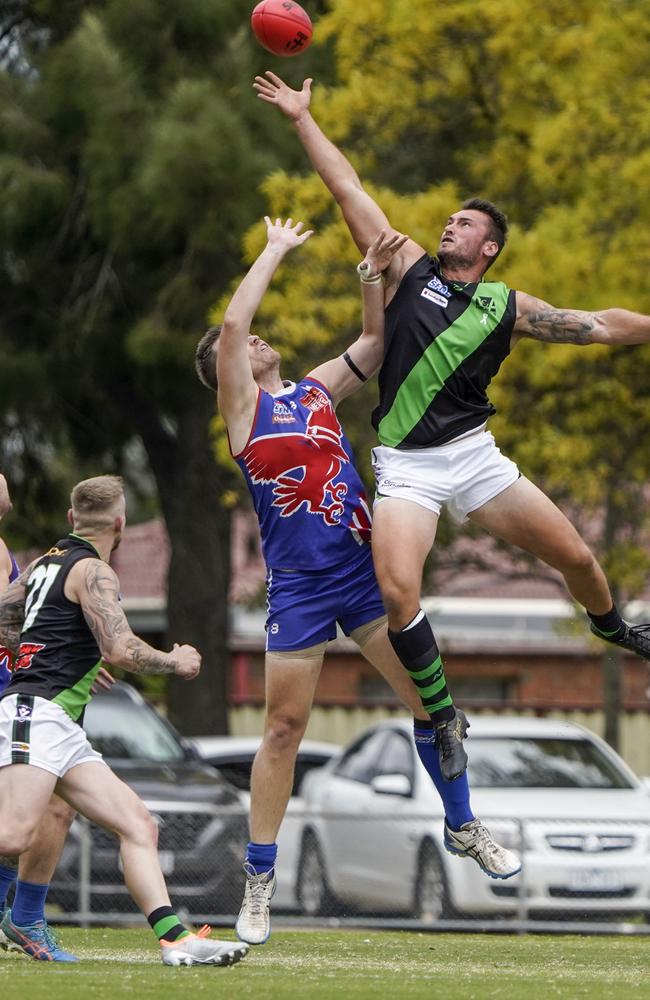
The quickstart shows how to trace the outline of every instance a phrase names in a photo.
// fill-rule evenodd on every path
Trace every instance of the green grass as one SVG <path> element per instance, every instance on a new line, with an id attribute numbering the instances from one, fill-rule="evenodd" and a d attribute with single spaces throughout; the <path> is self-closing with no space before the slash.
<path id="1" fill-rule="evenodd" d="M 303 1000 L 367 1000 L 415 998 L 454 1000 L 550 1000 L 554 998 L 600 1000 L 650 998 L 650 942 L 644 938 L 555 936 L 465 935 L 349 931 L 275 932 L 266 946 L 254 949 L 243 962 L 232 968 L 169 968 L 159 962 L 157 944 L 148 930 L 61 929 L 60 942 L 84 960 L 77 965 L 47 964 L 0 952 L 0 997 L 7 1000 L 110 1000 L 120 997 L 201 1000 L 205 998 L 280 1000 L 285 997 Z"/>

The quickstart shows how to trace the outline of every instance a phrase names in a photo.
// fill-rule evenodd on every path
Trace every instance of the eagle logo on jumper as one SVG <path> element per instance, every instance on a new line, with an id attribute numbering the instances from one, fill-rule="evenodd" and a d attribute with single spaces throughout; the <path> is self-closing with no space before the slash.
<path id="1" fill-rule="evenodd" d="M 345 482 L 335 482 L 343 466 L 350 463 L 350 459 L 342 443 L 342 430 L 329 399 L 320 389 L 310 387 L 301 402 L 311 410 L 304 432 L 277 433 L 257 438 L 250 443 L 242 457 L 253 484 L 275 484 L 273 491 L 273 505 L 281 510 L 281 517 L 290 517 L 302 508 L 308 513 L 321 516 L 327 525 L 338 525 L 344 510 L 344 501 L 349 489 Z M 354 527 L 360 535 L 369 529 L 369 515 L 360 509 L 353 514 Z"/>

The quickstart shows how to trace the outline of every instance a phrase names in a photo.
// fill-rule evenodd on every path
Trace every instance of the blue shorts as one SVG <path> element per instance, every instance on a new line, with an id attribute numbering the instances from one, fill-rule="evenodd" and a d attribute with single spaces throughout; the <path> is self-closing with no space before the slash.
<path id="1" fill-rule="evenodd" d="M 267 581 L 268 588 L 267 651 L 289 651 L 305 649 L 336 637 L 338 622 L 346 635 L 363 625 L 383 616 L 385 612 L 375 575 L 370 546 L 364 545 L 361 556 L 345 564 L 319 571 L 297 571 L 269 570 Z"/>

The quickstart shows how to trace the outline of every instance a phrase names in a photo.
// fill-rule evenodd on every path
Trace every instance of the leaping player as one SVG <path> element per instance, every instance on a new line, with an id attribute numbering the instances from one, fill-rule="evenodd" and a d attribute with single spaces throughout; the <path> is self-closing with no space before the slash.
<path id="1" fill-rule="evenodd" d="M 520 859 L 497 844 L 471 810 L 462 739 L 466 725 L 462 712 L 455 710 L 443 679 L 434 677 L 417 687 L 404 670 L 388 639 L 386 619 L 374 572 L 370 544 L 371 521 L 365 493 L 350 448 L 335 413 L 335 406 L 378 370 L 383 356 L 383 287 L 381 275 L 407 238 L 397 234 L 377 236 L 360 266 L 364 308 L 364 331 L 344 354 L 317 367 L 297 383 L 280 378 L 281 355 L 250 330 L 252 320 L 275 271 L 288 251 L 301 245 L 312 235 L 290 221 L 266 219 L 268 243 L 238 288 L 225 313 L 223 326 L 210 329 L 197 346 L 197 371 L 203 383 L 218 392 L 218 405 L 226 423 L 232 454 L 244 474 L 258 515 L 268 576 L 268 604 L 266 668 L 266 714 L 263 740 L 255 759 L 251 777 L 250 841 L 247 847 L 245 896 L 236 926 L 238 937 L 249 944 L 263 944 L 270 934 L 270 900 L 275 887 L 276 838 L 290 797 L 297 750 L 307 725 L 327 643 L 336 636 L 337 621 L 413 713 L 416 748 L 446 807 L 445 844 L 452 853 L 472 857 L 491 877 L 508 878 L 520 870 Z M 436 727 L 427 710 L 428 702 L 440 699 L 452 706 L 451 721 Z"/>

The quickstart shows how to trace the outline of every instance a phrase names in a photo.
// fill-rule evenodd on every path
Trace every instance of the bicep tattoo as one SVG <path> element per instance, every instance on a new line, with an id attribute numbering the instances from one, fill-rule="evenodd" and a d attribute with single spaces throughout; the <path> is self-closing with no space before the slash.
<path id="1" fill-rule="evenodd" d="M 595 314 L 577 310 L 561 310 L 545 304 L 539 308 L 532 310 L 525 315 L 524 333 L 534 339 L 545 342 L 584 345 L 594 343 L 594 335 L 597 325 L 597 320 Z"/>
<path id="2" fill-rule="evenodd" d="M 97 560 L 90 561 L 85 573 L 86 593 L 82 606 L 85 619 L 102 653 L 111 662 L 111 654 L 120 643 L 119 665 L 133 673 L 154 674 L 174 673 L 175 659 L 154 649 L 133 634 L 125 614 L 119 603 L 118 579 L 110 568 Z"/>
<path id="3" fill-rule="evenodd" d="M 85 569 L 86 593 L 82 602 L 82 608 L 85 619 L 102 652 L 110 650 L 118 639 L 130 630 L 124 611 L 120 606 L 117 579 L 109 567 L 98 560 L 89 560 Z"/>

